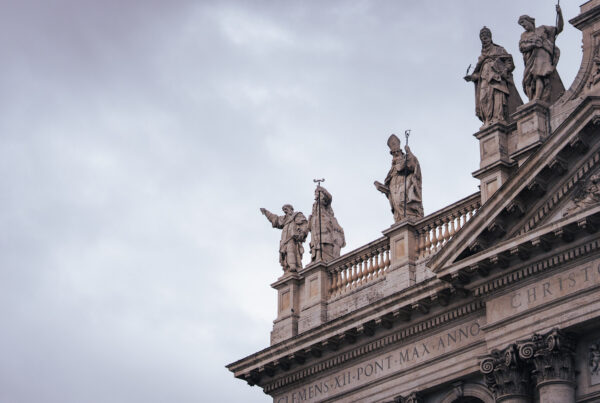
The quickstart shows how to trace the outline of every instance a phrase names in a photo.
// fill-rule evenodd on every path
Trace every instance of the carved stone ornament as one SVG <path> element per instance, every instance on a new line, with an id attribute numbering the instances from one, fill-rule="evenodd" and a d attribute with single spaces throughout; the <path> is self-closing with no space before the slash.
<path id="1" fill-rule="evenodd" d="M 530 340 L 519 345 L 519 355 L 522 360 L 531 360 L 534 366 L 532 374 L 538 386 L 541 382 L 561 380 L 559 381 L 575 382 L 575 378 L 576 374 L 575 370 L 574 353 L 575 346 L 574 339 L 569 335 L 556 328 L 544 335 L 534 334 Z"/>
<path id="2" fill-rule="evenodd" d="M 594 48 L 593 58 L 592 60 L 593 64 L 591 72 L 591 76 L 590 80 L 588 84 L 588 89 L 593 87 L 600 82 L 600 43 L 596 39 L 596 44 Z"/>
<path id="3" fill-rule="evenodd" d="M 396 135 L 392 134 L 389 138 L 387 143 L 390 149 L 390 154 L 393 156 L 392 161 L 392 166 L 383 184 L 377 181 L 374 184 L 379 191 L 385 194 L 389 201 L 395 222 L 399 222 L 406 217 L 422 218 L 424 214 L 422 202 L 422 179 L 420 165 L 417 158 L 411 151 L 409 147 L 405 145 L 405 154 L 401 148 L 401 143 L 399 139 Z"/>
<path id="4" fill-rule="evenodd" d="M 590 206 L 600 203 L 600 171 L 593 174 L 576 190 L 572 200 L 573 204 L 565 209 L 563 216 L 571 215 Z"/>
<path id="5" fill-rule="evenodd" d="M 489 28 L 483 27 L 479 34 L 482 45 L 482 50 L 472 75 L 467 74 L 463 79 L 475 83 L 475 94 L 476 116 L 483 122 L 484 126 L 497 122 L 507 123 L 511 114 L 523 103 L 514 83 L 512 73 L 515 67 L 512 56 L 502 47 L 492 42 L 492 35 Z"/>
<path id="6" fill-rule="evenodd" d="M 525 397 L 530 395 L 531 391 L 531 386 L 529 374 L 531 369 L 529 365 L 519 357 L 518 348 L 516 344 L 512 344 L 502 350 L 495 350 L 487 357 L 480 362 L 480 370 L 484 375 L 486 384 L 497 400 L 519 397 Z"/>
<path id="7" fill-rule="evenodd" d="M 564 23 L 561 9 L 557 4 L 556 8 L 557 16 L 557 26 L 535 26 L 535 19 L 527 15 L 520 16 L 518 22 L 524 29 L 519 42 L 519 48 L 523 56 L 525 67 L 523 81 L 523 88 L 530 101 L 537 100 L 552 103 L 557 100 L 564 91 L 564 86 L 556 70 L 556 66 L 560 57 L 560 52 L 555 43 L 556 38 L 563 29 Z"/>
<path id="8" fill-rule="evenodd" d="M 340 250 L 346 245 L 343 228 L 339 224 L 334 215 L 334 212 L 331 206 L 332 200 L 331 194 L 322 186 L 318 186 L 315 192 L 315 201 L 313 205 L 312 212 L 308 220 L 309 230 L 311 234 L 310 249 L 312 261 L 321 261 L 328 262 L 340 256 Z"/>
<path id="9" fill-rule="evenodd" d="M 595 385 L 600 383 L 600 340 L 598 340 L 590 345 L 588 355 L 589 355 L 588 364 L 590 375 L 590 380 L 591 385 Z"/>
<path id="10" fill-rule="evenodd" d="M 423 403 L 424 401 L 420 394 L 417 392 L 413 392 L 408 395 L 409 396 L 403 397 L 404 396 L 399 396 L 394 399 L 394 403 Z"/>
<path id="11" fill-rule="evenodd" d="M 286 204 L 281 208 L 285 214 L 282 216 L 278 216 L 263 208 L 260 209 L 261 213 L 265 215 L 274 228 L 282 229 L 282 233 L 279 251 L 279 260 L 284 272 L 294 272 L 302 269 L 302 257 L 304 250 L 302 243 L 305 241 L 308 234 L 308 223 L 305 216 L 300 212 L 294 212 L 293 206 Z"/>

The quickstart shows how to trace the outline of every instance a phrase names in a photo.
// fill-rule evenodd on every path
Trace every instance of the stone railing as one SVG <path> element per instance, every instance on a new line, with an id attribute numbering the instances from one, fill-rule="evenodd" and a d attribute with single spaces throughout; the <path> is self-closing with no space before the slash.
<path id="1" fill-rule="evenodd" d="M 481 197 L 479 192 L 478 192 L 425 217 L 416 224 L 417 234 L 417 254 L 418 258 L 425 258 L 435 253 L 443 247 L 472 217 L 479 209 L 481 205 Z"/>
<path id="2" fill-rule="evenodd" d="M 377 240 L 344 255 L 328 264 L 328 270 L 330 274 L 330 281 L 329 294 L 331 298 L 338 296 L 351 291 L 364 284 L 384 276 L 387 269 L 390 265 L 390 247 L 388 238 L 384 237 Z"/>

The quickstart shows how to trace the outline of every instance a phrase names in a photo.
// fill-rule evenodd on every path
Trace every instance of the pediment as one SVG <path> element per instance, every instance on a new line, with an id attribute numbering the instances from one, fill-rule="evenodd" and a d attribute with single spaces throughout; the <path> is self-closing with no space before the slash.
<path id="1" fill-rule="evenodd" d="M 523 237 L 541 227 L 579 213 L 600 204 L 600 97 L 588 97 L 512 175 L 481 207 L 475 216 L 470 220 L 463 227 L 426 265 L 434 272 L 438 273 L 468 257 L 494 249 L 498 244 L 506 244 L 506 241 Z M 518 248 L 515 253 L 526 253 Z"/>

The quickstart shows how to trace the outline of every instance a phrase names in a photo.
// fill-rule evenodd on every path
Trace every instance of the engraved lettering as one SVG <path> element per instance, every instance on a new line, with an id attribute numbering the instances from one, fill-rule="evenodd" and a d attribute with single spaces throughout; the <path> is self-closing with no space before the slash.
<path id="1" fill-rule="evenodd" d="M 456 331 L 453 331 L 451 335 L 450 331 L 448 334 L 447 332 L 447 341 L 448 347 L 450 344 L 450 340 L 452 340 L 455 344 L 456 342 Z"/>
<path id="2" fill-rule="evenodd" d="M 372 364 L 366 364 L 364 372 L 365 376 L 370 377 L 373 373 L 374 369 Z"/>
<path id="3" fill-rule="evenodd" d="M 423 349 L 423 351 L 422 355 L 425 355 L 425 353 L 430 354 L 430 352 L 427 347 L 425 343 L 422 343 Z"/>
<path id="4" fill-rule="evenodd" d="M 543 283 L 543 296 L 545 299 L 546 295 L 552 295 L 552 292 L 550 290 L 550 282 L 545 282 L 547 283 Z"/>
<path id="5" fill-rule="evenodd" d="M 527 290 L 528 299 L 528 302 L 531 303 L 536 301 L 536 289 L 537 288 L 533 287 Z"/>
<path id="6" fill-rule="evenodd" d="M 384 369 L 383 365 L 383 361 L 382 359 L 381 363 L 377 361 L 375 361 L 375 373 L 377 373 L 377 369 L 379 368 L 381 372 L 382 370 L 382 373 Z"/>
<path id="7" fill-rule="evenodd" d="M 412 357 L 414 361 L 415 356 L 417 358 L 419 358 L 419 355 L 417 347 L 415 346 L 413 350 L 413 357 Z"/>
<path id="8" fill-rule="evenodd" d="M 589 281 L 588 272 L 588 271 L 590 268 L 590 266 L 587 266 L 582 269 L 582 270 L 585 274 L 585 280 L 584 280 L 585 282 Z"/>
<path id="9" fill-rule="evenodd" d="M 476 322 L 472 324 L 469 329 L 471 336 L 475 337 L 476 336 L 480 333 L 480 327 L 479 323 Z M 475 328 L 476 330 L 474 331 L 473 329 Z"/>
<path id="10" fill-rule="evenodd" d="M 520 295 L 520 293 L 518 292 L 514 294 L 511 299 L 511 304 L 512 308 L 517 308 L 521 306 L 521 303 L 519 299 Z M 516 303 L 518 300 L 518 306 Z"/>
<path id="11" fill-rule="evenodd" d="M 399 359 L 400 363 L 404 362 L 408 362 L 409 360 L 409 355 L 408 357 L 409 351 L 410 350 L 406 349 L 405 348 L 404 353 L 401 351 L 400 350 L 400 355 Z"/>
<path id="12" fill-rule="evenodd" d="M 468 339 L 468 334 L 466 328 L 464 331 L 461 327 L 459 330 L 459 342 L 463 340 L 462 339 L 463 335 L 465 339 Z"/>
<path id="13" fill-rule="evenodd" d="M 572 288 L 576 285 L 575 274 L 576 273 L 570 273 L 568 276 L 569 283 L 569 287 Z"/>
<path id="14" fill-rule="evenodd" d="M 438 343 L 437 349 L 440 350 L 441 350 L 445 349 L 445 345 L 443 339 L 443 337 L 440 337 Z"/>

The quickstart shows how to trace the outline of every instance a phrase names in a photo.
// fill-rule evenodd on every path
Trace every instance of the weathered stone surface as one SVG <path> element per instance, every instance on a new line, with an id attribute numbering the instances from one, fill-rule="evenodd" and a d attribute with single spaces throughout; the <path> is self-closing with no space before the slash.
<path id="1" fill-rule="evenodd" d="M 498 122 L 508 123 L 511 114 L 515 111 L 517 106 L 521 105 L 522 101 L 513 81 L 512 72 L 515 68 L 512 56 L 502 47 L 493 43 L 491 31 L 487 27 L 483 27 L 480 32 L 480 38 L 482 45 L 482 50 L 473 73 L 464 77 L 466 81 L 474 82 L 475 90 L 476 116 L 483 122 L 484 126 Z"/>
<path id="2" fill-rule="evenodd" d="M 405 145 L 405 154 L 401 148 L 401 142 L 397 136 L 391 135 L 388 140 L 388 144 L 392 157 L 392 166 L 383 184 L 377 181 L 374 182 L 376 189 L 385 194 L 389 201 L 395 222 L 399 222 L 406 217 L 421 218 L 424 214 L 422 202 L 422 179 L 420 166 L 416 157 L 411 151 L 409 147 Z"/>
<path id="3" fill-rule="evenodd" d="M 279 260 L 284 272 L 292 271 L 293 272 L 302 268 L 302 257 L 304 250 L 302 244 L 306 239 L 308 232 L 308 224 L 304 215 L 300 212 L 294 212 L 293 206 L 286 204 L 282 208 L 285 214 L 282 216 L 278 216 L 263 208 L 259 210 L 263 213 L 275 228 L 282 229 L 282 234 L 279 251 Z"/>
<path id="4" fill-rule="evenodd" d="M 340 251 L 346 244 L 343 228 L 339 224 L 334 215 L 334 212 L 331 206 L 332 200 L 332 196 L 323 186 L 318 186 L 315 190 L 315 201 L 313 204 L 312 212 L 308 220 L 309 230 L 311 234 L 310 246 L 311 258 L 313 262 L 321 260 L 327 262 L 340 256 Z"/>
<path id="5" fill-rule="evenodd" d="M 562 12 L 558 4 L 556 7 L 558 18 L 558 23 L 556 27 L 546 26 L 535 27 L 535 19 L 526 15 L 521 16 L 517 22 L 526 30 L 521 36 L 519 43 L 519 49 L 523 55 L 525 66 L 523 81 L 523 89 L 530 100 L 540 100 L 552 103 L 558 99 L 564 91 L 564 86 L 556 70 L 556 66 L 560 56 L 560 52 L 555 43 L 556 37 L 563 29 L 563 21 Z"/>

